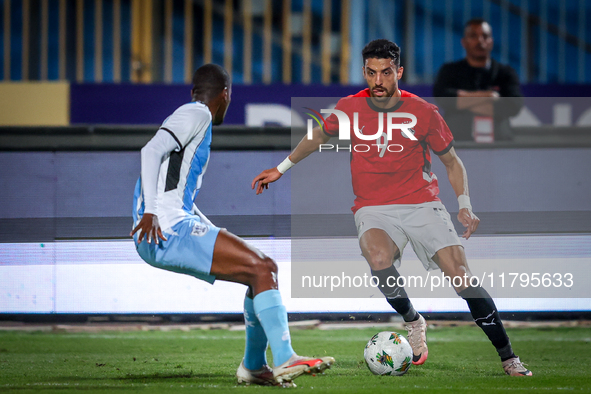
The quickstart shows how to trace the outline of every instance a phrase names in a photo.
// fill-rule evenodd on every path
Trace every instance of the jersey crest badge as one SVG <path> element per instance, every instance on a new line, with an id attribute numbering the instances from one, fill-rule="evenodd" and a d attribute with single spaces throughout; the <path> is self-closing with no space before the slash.
<path id="1" fill-rule="evenodd" d="M 209 231 L 209 227 L 207 225 L 200 222 L 196 222 L 193 226 L 192 230 L 191 235 L 196 236 L 203 236 Z"/>
<path id="2" fill-rule="evenodd" d="M 364 226 L 364 222 L 363 221 L 359 223 L 357 227 L 358 233 L 361 232 L 361 231 Z"/>

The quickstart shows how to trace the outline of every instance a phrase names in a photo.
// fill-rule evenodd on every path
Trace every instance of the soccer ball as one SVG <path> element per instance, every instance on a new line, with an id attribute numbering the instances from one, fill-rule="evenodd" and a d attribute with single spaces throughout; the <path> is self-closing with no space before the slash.
<path id="1" fill-rule="evenodd" d="M 384 331 L 373 336 L 365 346 L 364 357 L 369 370 L 376 375 L 390 375 L 399 376 L 405 374 L 410 367 L 413 354 L 412 349 L 406 338 L 397 332 Z"/>

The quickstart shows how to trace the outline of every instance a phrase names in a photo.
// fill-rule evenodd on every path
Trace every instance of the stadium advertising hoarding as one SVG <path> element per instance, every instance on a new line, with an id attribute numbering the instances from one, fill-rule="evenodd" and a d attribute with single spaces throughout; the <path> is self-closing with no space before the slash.
<path id="1" fill-rule="evenodd" d="M 0 243 L 1 266 L 0 301 L 0 313 L 128 314 L 241 313 L 245 286 L 219 281 L 212 286 L 189 276 L 160 270 L 146 264 L 138 257 L 132 240 L 68 241 L 42 243 Z M 391 307 L 385 302 L 375 287 L 363 287 L 363 278 L 371 275 L 366 263 L 360 255 L 356 237 L 317 239 L 300 244 L 295 240 L 254 238 L 245 240 L 277 261 L 279 269 L 279 287 L 285 305 L 289 313 L 392 313 Z M 493 264 L 515 264 L 510 272 L 540 272 L 539 267 L 534 267 L 535 261 L 553 260 L 558 263 L 553 270 L 563 272 L 577 260 L 589 259 L 589 253 L 580 248 L 581 243 L 591 244 L 590 236 L 508 236 L 504 237 L 478 237 L 465 244 L 474 274 L 494 273 L 494 286 L 484 282 L 501 311 L 590 311 L 589 289 L 585 298 L 547 298 L 543 292 L 540 298 L 534 298 L 534 293 L 523 292 L 525 298 L 504 298 L 509 287 L 531 290 L 533 286 L 521 288 L 524 283 L 519 276 L 512 285 L 513 277 L 506 274 L 504 288 L 498 277 L 501 273 Z M 447 286 L 440 286 L 441 298 L 424 298 L 422 289 L 406 286 L 417 310 L 424 312 L 467 312 L 466 303 Z M 410 248 L 405 253 L 401 275 L 426 278 L 427 274 Z M 292 249 L 300 249 L 299 254 L 320 251 L 312 265 L 302 259 L 294 260 Z M 575 284 L 586 286 L 587 276 L 572 278 Z M 352 277 L 350 288 L 342 274 Z M 430 273 L 430 277 L 441 276 L 439 271 Z M 484 256 L 492 250 L 498 253 L 494 256 Z M 338 278 L 343 281 L 339 284 L 332 278 Z M 339 265 L 334 261 L 342 256 Z M 306 280 L 311 277 L 309 287 Z"/>
<path id="2" fill-rule="evenodd" d="M 189 100 L 190 85 L 178 84 L 173 85 L 89 84 L 70 84 L 70 124 L 159 124 L 176 108 Z M 316 108 L 328 108 L 335 105 L 339 98 L 352 94 L 365 86 L 318 85 L 306 85 L 292 84 L 287 90 L 284 85 L 234 85 L 231 105 L 224 123 L 251 126 L 278 125 L 291 126 L 290 115 L 292 97 L 325 98 L 334 98 Z M 540 85 L 526 84 L 521 86 L 525 99 L 526 111 L 513 120 L 519 125 L 528 125 L 535 126 L 540 124 L 553 125 L 556 118 L 564 126 L 580 124 L 579 116 L 591 107 L 578 108 L 584 102 L 576 98 L 591 97 L 591 88 L 587 85 Z M 409 86 L 402 84 L 401 88 L 427 98 L 432 96 L 432 85 Z M 549 102 L 550 107 L 539 102 L 530 103 L 530 98 L 551 97 L 560 98 Z M 569 108 L 572 117 L 568 117 Z M 556 110 L 560 116 L 555 116 Z"/>
<path id="3" fill-rule="evenodd" d="M 465 149 L 457 150 L 468 170 L 472 203 L 482 222 L 475 235 L 463 243 L 472 272 L 497 300 L 503 311 L 570 311 L 591 309 L 586 270 L 591 259 L 589 219 L 591 189 L 574 168 L 589 167 L 589 148 L 543 148 L 529 149 Z M 289 312 L 392 312 L 370 279 L 370 271 L 360 252 L 351 208 L 354 200 L 350 169 L 351 141 L 334 138 L 328 143 L 344 147 L 316 152 L 293 168 L 263 196 L 255 196 L 250 189 L 250 180 L 265 166 L 277 165 L 289 152 L 213 152 L 212 164 L 205 177 L 209 187 L 200 192 L 197 204 L 206 215 L 251 215 L 259 218 L 290 215 L 291 238 L 261 237 L 248 241 L 278 261 L 280 287 Z M 240 301 L 244 290 L 242 286 L 219 282 L 213 287 L 187 276 L 168 273 L 148 266 L 137 257 L 131 240 L 71 240 L 71 234 L 85 234 L 85 228 L 69 228 L 70 239 L 53 236 L 42 242 L 24 241 L 3 241 L 0 245 L 1 294 L 0 313 L 239 313 L 242 309 Z M 3 152 L 0 156 L 3 167 L 13 170 L 4 172 L 1 179 L 12 186 L 2 194 L 1 218 L 31 223 L 27 235 L 39 230 L 39 219 L 57 219 L 125 217 L 127 221 L 130 194 L 139 172 L 138 152 Z M 438 271 L 425 271 L 410 245 L 404 251 L 400 272 L 418 309 L 426 311 L 466 311 L 465 306 Z M 320 113 L 322 109 L 332 110 L 339 98 L 315 97 L 292 103 L 288 110 L 297 136 L 304 136 L 310 119 L 308 107 Z M 571 119 L 573 124 L 588 119 L 589 99 L 571 99 L 570 113 L 558 106 L 564 101 L 540 98 L 539 103 L 546 113 L 545 123 Z M 457 203 L 441 162 L 431 152 L 433 173 L 439 176 L 440 197 L 454 219 Z M 392 135 L 399 135 L 404 150 L 412 140 L 404 137 L 401 129 L 391 128 Z M 5 232 L 14 238 L 12 222 L 5 221 Z M 252 234 L 252 225 L 239 235 Z M 322 302 L 309 302 L 309 298 L 323 298 Z M 386 149 L 383 154 L 404 154 Z M 464 230 L 455 222 L 457 232 Z M 202 302 L 218 298 L 220 302 Z"/>

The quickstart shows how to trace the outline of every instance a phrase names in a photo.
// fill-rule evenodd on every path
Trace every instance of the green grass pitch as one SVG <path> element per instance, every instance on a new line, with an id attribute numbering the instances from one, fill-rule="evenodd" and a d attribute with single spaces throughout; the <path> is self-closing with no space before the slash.
<path id="1" fill-rule="evenodd" d="M 0 392 L 41 392 L 56 393 L 80 391 L 87 392 L 156 392 L 160 393 L 227 392 L 257 392 L 283 390 L 277 387 L 237 386 L 234 375 L 243 353 L 244 332 L 222 330 L 196 331 L 154 331 L 82 333 L 26 332 L 0 332 Z M 509 390 L 515 392 L 568 390 L 578 392 L 591 390 L 591 330 L 587 327 L 559 328 L 517 328 L 508 330 L 516 352 L 534 373 L 532 378 L 505 376 L 495 351 L 482 332 L 475 326 L 435 328 L 428 330 L 429 360 L 422 366 L 412 366 L 406 375 L 399 377 L 373 376 L 364 364 L 363 349 L 365 344 L 379 329 L 351 329 L 328 331 L 314 330 L 292 330 L 292 341 L 298 354 L 314 356 L 333 355 L 337 360 L 332 369 L 319 376 L 302 376 L 296 380 L 298 391 L 342 393 L 421 392 L 498 392 Z"/>

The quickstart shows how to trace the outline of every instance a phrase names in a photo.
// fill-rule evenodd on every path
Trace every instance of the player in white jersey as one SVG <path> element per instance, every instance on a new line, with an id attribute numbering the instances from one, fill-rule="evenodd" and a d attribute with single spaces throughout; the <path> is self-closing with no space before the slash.
<path id="1" fill-rule="evenodd" d="M 269 385 L 293 385 L 292 380 L 305 373 L 321 372 L 331 366 L 334 361 L 332 357 L 313 358 L 298 356 L 292 348 L 287 321 L 287 314 L 277 287 L 277 266 L 274 261 L 233 234 L 212 224 L 196 207 L 194 200 L 199 191 L 209 161 L 212 127 L 223 122 L 231 98 L 231 83 L 227 72 L 218 65 L 208 64 L 199 68 L 193 76 L 192 102 L 179 107 L 161 126 L 154 137 L 141 150 L 141 175 L 135 188 L 133 216 L 135 228 L 131 231 L 139 255 L 150 265 L 175 272 L 188 274 L 211 283 L 218 279 L 245 284 L 248 288 L 244 303 L 244 312 L 246 327 L 246 348 L 244 358 L 237 371 L 238 383 Z M 267 364 L 266 350 L 269 343 L 271 347 L 275 366 L 272 370 Z"/>

